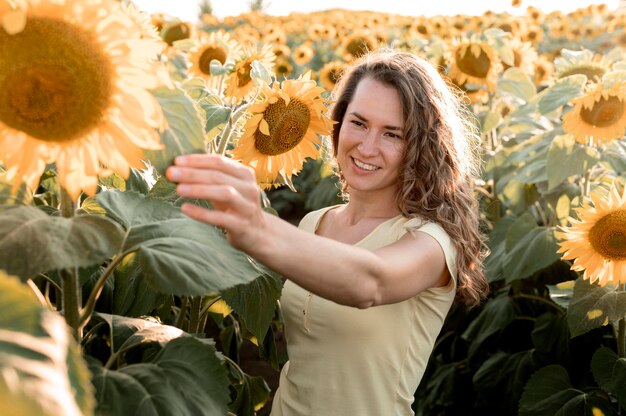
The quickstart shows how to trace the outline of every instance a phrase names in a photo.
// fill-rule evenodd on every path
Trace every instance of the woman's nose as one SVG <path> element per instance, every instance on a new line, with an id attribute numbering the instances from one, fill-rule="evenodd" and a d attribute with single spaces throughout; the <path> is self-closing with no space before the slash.
<path id="1" fill-rule="evenodd" d="M 374 131 L 370 130 L 364 136 L 362 140 L 358 146 L 358 150 L 364 155 L 371 155 L 376 153 L 378 149 L 378 134 Z"/>

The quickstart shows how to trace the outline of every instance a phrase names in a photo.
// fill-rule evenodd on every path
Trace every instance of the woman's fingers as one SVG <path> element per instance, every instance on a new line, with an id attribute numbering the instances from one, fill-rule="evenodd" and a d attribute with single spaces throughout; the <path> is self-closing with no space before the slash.
<path id="1" fill-rule="evenodd" d="M 201 169 L 208 169 L 222 172 L 223 173 L 246 181 L 255 180 L 254 170 L 246 165 L 223 156 L 210 154 L 190 154 L 176 157 L 174 163 L 175 166 Z"/>

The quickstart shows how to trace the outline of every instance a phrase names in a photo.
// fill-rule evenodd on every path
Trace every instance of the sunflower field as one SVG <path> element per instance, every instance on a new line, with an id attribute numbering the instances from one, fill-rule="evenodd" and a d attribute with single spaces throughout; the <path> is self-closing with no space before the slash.
<path id="1" fill-rule="evenodd" d="M 341 201 L 325 138 L 333 128 L 327 113 L 333 87 L 347 64 L 371 50 L 389 47 L 412 52 L 430 61 L 459 92 L 473 115 L 482 139 L 482 176 L 474 183 L 490 253 L 485 266 L 492 292 L 479 308 L 452 307 L 415 396 L 416 415 L 626 415 L 626 11 L 596 4 L 567 14 L 528 7 L 521 16 L 489 12 L 476 16 L 410 16 L 340 10 L 272 17 L 259 10 L 221 20 L 211 14 L 210 1 L 203 2 L 197 24 L 139 11 L 131 2 L 111 0 L 0 0 L 0 363 L 0 415 L 268 415 L 279 367 L 286 361 L 280 307 L 281 277 L 228 244 L 222 231 L 182 215 L 182 203 L 209 204 L 181 198 L 163 173 L 178 155 L 206 152 L 226 155 L 254 168 L 267 210 L 295 223 L 307 212 Z"/>

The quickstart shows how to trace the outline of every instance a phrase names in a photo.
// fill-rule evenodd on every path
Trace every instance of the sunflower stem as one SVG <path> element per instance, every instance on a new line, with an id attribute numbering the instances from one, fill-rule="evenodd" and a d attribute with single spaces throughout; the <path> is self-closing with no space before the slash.
<path id="1" fill-rule="evenodd" d="M 63 313 L 66 323 L 71 329 L 72 334 L 79 343 L 82 337 L 82 332 L 80 322 L 80 303 L 79 282 L 77 268 L 70 269 L 64 269 L 59 272 L 62 278 L 62 294 Z"/>
<path id="2" fill-rule="evenodd" d="M 626 358 L 626 317 L 624 317 L 619 320 L 618 325 L 617 349 L 618 356 L 621 358 Z"/>
<path id="3" fill-rule="evenodd" d="M 218 150 L 218 154 L 224 155 L 226 151 L 228 143 L 231 141 L 231 137 L 234 132 L 234 128 L 240 118 L 251 104 L 252 103 L 248 103 L 243 105 L 234 111 L 230 117 L 226 126 L 224 129 L 219 145 Z"/>
<path id="4" fill-rule="evenodd" d="M 63 187 L 61 187 L 59 196 L 60 200 L 60 209 L 62 216 L 66 218 L 70 218 L 74 216 L 75 210 L 75 202 L 68 193 Z"/>
<path id="5" fill-rule="evenodd" d="M 201 296 L 196 296 L 191 299 L 190 317 L 189 320 L 189 324 L 188 328 L 190 333 L 194 334 L 198 333 L 198 328 L 200 319 L 201 301 Z"/>

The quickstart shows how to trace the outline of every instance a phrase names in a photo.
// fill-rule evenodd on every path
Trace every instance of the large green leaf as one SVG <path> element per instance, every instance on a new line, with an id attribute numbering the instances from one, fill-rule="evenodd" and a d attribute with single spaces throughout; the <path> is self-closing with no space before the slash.
<path id="1" fill-rule="evenodd" d="M 520 69 L 515 67 L 511 67 L 505 71 L 502 77 L 498 82 L 498 91 L 505 91 L 520 99 L 524 102 L 528 102 L 536 93 L 536 87 L 532 81 L 526 73 Z"/>
<path id="2" fill-rule="evenodd" d="M 118 224 L 104 217 L 92 215 L 81 215 L 69 218 L 48 215 L 39 209 L 31 206 L 8 208 L 0 213 L 0 268 L 25 279 L 37 274 L 51 270 L 90 266 L 104 261 L 119 250 L 123 239 L 123 230 Z"/>
<path id="3" fill-rule="evenodd" d="M 508 296 L 500 296 L 489 301 L 485 306 L 476 319 L 473 320 L 467 329 L 463 332 L 462 337 L 470 342 L 468 354 L 471 357 L 474 353 L 478 351 L 484 341 L 489 337 L 501 331 L 513 321 L 516 317 L 517 313 L 514 301 Z"/>
<path id="4" fill-rule="evenodd" d="M 127 228 L 127 236 L 122 251 L 137 250 L 136 258 L 147 284 L 159 292 L 180 295 L 201 295 L 222 290 L 240 284 L 249 283 L 263 274 L 262 269 L 248 256 L 232 247 L 221 232 L 214 227 L 191 219 L 183 215 L 178 208 L 164 201 L 133 193 L 107 192 L 98 195 L 97 201 L 106 210 L 107 215 L 118 221 Z"/>
<path id="5" fill-rule="evenodd" d="M 50 416 L 57 415 L 88 415 L 93 413 L 94 402 L 89 373 L 78 348 L 69 332 L 63 319 L 57 314 L 42 307 L 30 289 L 20 283 L 17 278 L 7 276 L 4 272 L 0 272 L 0 409 L 3 415 Z"/>
<path id="6" fill-rule="evenodd" d="M 148 285 L 145 284 L 142 271 L 136 262 L 130 260 L 118 266 L 114 272 L 114 288 L 113 288 L 111 309 L 113 314 L 135 317 L 145 315 L 149 315 L 156 309 L 165 302 L 169 295 L 158 292 Z M 133 259 L 132 254 L 129 258 Z"/>
<path id="7" fill-rule="evenodd" d="M 614 140 L 606 146 L 601 153 L 602 160 L 607 162 L 614 171 L 618 172 L 622 172 L 626 171 L 626 140 Z"/>
<path id="8" fill-rule="evenodd" d="M 599 386 L 616 397 L 621 407 L 626 411 L 626 358 L 620 357 L 612 350 L 606 347 L 601 347 L 593 354 L 591 365 L 594 377 L 598 383 Z"/>
<path id="9" fill-rule="evenodd" d="M 96 412 L 102 415 L 160 415 L 194 416 L 203 415 L 210 416 L 227 414 L 229 395 L 227 373 L 220 361 L 213 346 L 192 337 L 184 337 L 171 340 L 150 363 L 133 364 L 115 371 L 108 370 L 95 360 L 90 361 L 90 369 L 94 375 L 93 382 L 96 388 L 98 405 Z"/>
<path id="10" fill-rule="evenodd" d="M 527 277 L 540 270 L 559 260 L 559 256 L 556 252 L 558 248 L 554 234 L 554 228 L 535 226 L 515 242 L 514 246 L 507 251 L 503 260 L 503 272 L 507 282 Z"/>
<path id="11" fill-rule="evenodd" d="M 280 298 L 282 287 L 281 277 L 269 272 L 249 283 L 236 286 L 222 291 L 223 298 L 232 309 L 237 312 L 245 324 L 246 328 L 261 342 L 264 338 L 268 328 L 273 318 L 276 305 L 276 301 Z"/>
<path id="12" fill-rule="evenodd" d="M 546 312 L 538 317 L 535 322 L 535 326 L 531 336 L 533 344 L 537 352 L 565 361 L 569 356 L 570 333 L 567 325 L 566 314 L 563 313 L 555 314 L 551 312 Z"/>
<path id="13" fill-rule="evenodd" d="M 600 153 L 596 148 L 579 144 L 569 135 L 560 135 L 553 140 L 547 155 L 548 192 L 553 189 L 569 177 L 573 175 L 577 175 L 582 176 L 597 163 L 600 157 Z"/>
<path id="14" fill-rule="evenodd" d="M 541 114 L 545 115 L 568 103 L 570 99 L 574 98 L 580 95 L 586 82 L 587 78 L 585 75 L 580 74 L 576 74 L 558 80 L 555 84 L 547 88 L 543 91 L 541 93 L 538 107 Z"/>
<path id="15" fill-rule="evenodd" d="M 584 392 L 572 387 L 567 370 L 559 365 L 549 365 L 538 370 L 530 379 L 520 400 L 519 416 L 594 416 L 598 414 L 592 410 L 596 408 L 606 415 L 613 414 L 611 403 L 601 392 L 594 390 Z"/>
<path id="16" fill-rule="evenodd" d="M 110 331 L 110 338 L 111 348 L 115 353 L 120 349 L 122 345 L 126 343 L 128 339 L 132 337 L 137 333 L 148 328 L 164 326 L 152 320 L 137 318 L 131 318 L 123 316 L 100 313 L 96 313 L 96 318 L 104 321 L 108 324 Z M 182 335 L 182 331 L 176 328 L 178 330 L 169 332 L 175 332 L 175 336 L 168 337 L 169 340 Z"/>
<path id="17" fill-rule="evenodd" d="M 200 103 L 206 114 L 206 124 L 205 129 L 208 134 L 212 129 L 225 125 L 230 117 L 232 110 L 231 108 L 223 105 L 220 98 L 216 96 L 204 98 Z"/>
<path id="18" fill-rule="evenodd" d="M 615 323 L 626 315 L 626 292 L 620 291 L 616 291 L 613 289 L 592 284 L 580 277 L 576 282 L 574 289 L 574 294 L 567 311 L 568 323 L 572 337 L 581 335 L 595 328 L 611 323 Z"/>
<path id="19" fill-rule="evenodd" d="M 182 154 L 205 152 L 204 141 L 204 120 L 205 116 L 199 105 L 180 89 L 171 90 L 166 88 L 161 88 L 153 91 L 162 108 L 167 120 L 168 126 L 161 134 L 161 139 L 164 149 L 160 150 L 145 151 L 145 155 L 158 172 L 163 173 L 167 167 L 171 165 L 175 157 Z"/>

